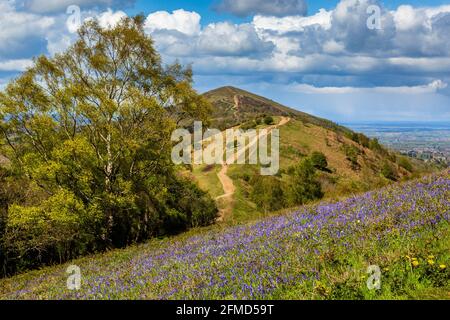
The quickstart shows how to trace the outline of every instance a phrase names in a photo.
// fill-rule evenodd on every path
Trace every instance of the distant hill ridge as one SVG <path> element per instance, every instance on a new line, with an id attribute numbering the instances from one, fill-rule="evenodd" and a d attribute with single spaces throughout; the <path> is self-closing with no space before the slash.
<path id="1" fill-rule="evenodd" d="M 289 116 L 305 123 L 309 123 L 337 131 L 346 132 L 350 132 L 350 130 L 331 121 L 324 119 L 290 108 L 272 100 L 232 86 L 225 86 L 207 92 L 203 94 L 214 106 L 212 117 L 221 128 L 229 127 L 251 120 L 263 115 L 278 116 Z"/>

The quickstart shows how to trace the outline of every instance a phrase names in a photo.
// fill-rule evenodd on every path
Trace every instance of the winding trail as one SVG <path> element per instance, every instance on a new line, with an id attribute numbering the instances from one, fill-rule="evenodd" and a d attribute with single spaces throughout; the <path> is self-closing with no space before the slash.
<path id="1" fill-rule="evenodd" d="M 234 201 L 233 196 L 236 189 L 232 179 L 227 175 L 229 165 L 225 162 L 223 162 L 221 170 L 217 174 L 218 177 L 222 185 L 224 191 L 223 195 L 216 197 L 216 201 L 223 199 L 224 202 L 223 206 L 225 206 L 219 210 L 219 216 L 216 221 L 220 222 L 223 221 L 225 217 L 231 215 L 233 210 L 233 203 Z M 282 117 L 279 123 L 275 125 L 270 126 L 266 128 L 266 135 L 270 133 L 274 129 L 284 125 L 288 123 L 292 119 L 288 117 Z M 258 142 L 259 136 L 248 143 L 244 149 L 240 153 L 245 152 L 252 146 Z M 235 157 L 239 157 L 238 153 Z"/>

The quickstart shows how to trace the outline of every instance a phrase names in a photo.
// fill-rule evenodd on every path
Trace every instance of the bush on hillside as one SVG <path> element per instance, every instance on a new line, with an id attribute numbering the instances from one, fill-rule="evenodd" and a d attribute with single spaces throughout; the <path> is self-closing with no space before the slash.
<path id="1" fill-rule="evenodd" d="M 272 116 L 268 116 L 264 117 L 264 120 L 263 120 L 266 125 L 272 125 L 274 122 L 274 120 Z"/>
<path id="2" fill-rule="evenodd" d="M 410 172 L 413 172 L 413 166 L 412 164 L 407 158 L 402 156 L 403 157 L 399 157 L 398 161 L 398 165 L 406 170 Z"/>
<path id="3" fill-rule="evenodd" d="M 288 194 L 289 202 L 293 205 L 301 205 L 313 200 L 319 199 L 323 197 L 322 187 L 320 183 L 316 177 L 316 170 L 310 158 L 307 158 L 302 160 L 299 164 L 293 167 L 290 183 L 288 187 L 289 192 Z"/>
<path id="4" fill-rule="evenodd" d="M 359 133 L 358 135 L 358 139 L 359 145 L 360 143 L 363 147 L 368 148 L 369 148 L 370 144 L 370 139 L 368 137 L 361 133 Z"/>
<path id="5" fill-rule="evenodd" d="M 360 154 L 360 150 L 356 147 L 353 145 L 349 145 L 345 144 L 343 148 L 344 148 L 344 152 L 348 161 L 350 161 L 351 165 L 351 167 L 353 170 L 357 170 L 361 167 L 360 166 L 358 162 L 358 155 Z"/>
<path id="6" fill-rule="evenodd" d="M 381 174 L 386 178 L 393 181 L 397 180 L 397 174 L 394 168 L 390 163 L 386 161 L 383 165 L 381 169 Z"/>
<path id="7" fill-rule="evenodd" d="M 384 148 L 379 142 L 377 138 L 372 138 L 374 139 L 370 139 L 369 145 L 369 149 L 382 155 L 388 155 L 388 152 Z"/>
<path id="8" fill-rule="evenodd" d="M 256 175 L 251 179 L 250 183 L 252 186 L 252 190 L 250 194 L 250 198 L 258 207 L 260 209 L 266 212 L 278 210 L 285 206 L 285 198 L 281 181 L 277 177 Z"/>
<path id="9" fill-rule="evenodd" d="M 316 169 L 324 171 L 325 170 L 327 170 L 328 164 L 326 156 L 323 153 L 319 152 L 313 152 L 311 156 L 311 160 L 313 165 Z"/>

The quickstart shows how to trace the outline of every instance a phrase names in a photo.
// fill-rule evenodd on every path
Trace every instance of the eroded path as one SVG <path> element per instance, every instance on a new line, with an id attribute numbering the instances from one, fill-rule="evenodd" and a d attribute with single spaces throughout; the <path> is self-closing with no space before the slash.
<path id="1" fill-rule="evenodd" d="M 229 166 L 226 162 L 223 162 L 221 170 L 217 174 L 218 177 L 222 185 L 223 191 L 224 189 L 224 194 L 216 198 L 216 201 L 221 201 L 221 207 L 219 210 L 219 216 L 217 219 L 218 222 L 222 221 L 228 216 L 232 214 L 234 201 L 234 194 L 236 189 L 232 179 L 227 175 L 228 170 Z M 288 123 L 292 119 L 288 117 L 282 117 L 278 124 L 267 127 L 267 135 L 272 130 Z M 241 151 L 245 152 L 253 145 L 258 142 L 258 136 L 246 145 L 246 148 Z"/>

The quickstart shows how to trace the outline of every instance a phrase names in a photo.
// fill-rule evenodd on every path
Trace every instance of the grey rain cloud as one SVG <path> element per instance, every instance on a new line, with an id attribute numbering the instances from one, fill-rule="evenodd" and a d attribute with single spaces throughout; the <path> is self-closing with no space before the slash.
<path id="1" fill-rule="evenodd" d="M 263 0 L 221 0 L 215 7 L 217 11 L 230 13 L 240 17 L 243 17 L 257 14 L 273 16 L 278 16 L 299 15 L 303 16 L 307 14 L 307 4 L 305 0 L 269 0 L 271 1 Z"/>
<path id="2" fill-rule="evenodd" d="M 65 13 L 67 8 L 72 5 L 76 5 L 83 9 L 98 8 L 124 8 L 131 7 L 135 2 L 135 0 L 57 0 L 59 1 L 51 0 L 16 0 L 16 6 L 18 10 L 24 10 L 30 12 L 43 14 L 44 13 Z"/>

